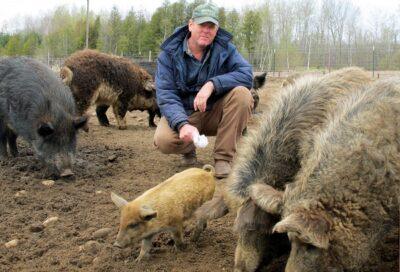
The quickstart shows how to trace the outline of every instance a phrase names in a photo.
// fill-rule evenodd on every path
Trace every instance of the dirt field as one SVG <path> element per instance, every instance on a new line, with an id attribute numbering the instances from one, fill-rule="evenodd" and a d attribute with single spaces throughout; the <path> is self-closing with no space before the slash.
<path id="1" fill-rule="evenodd" d="M 173 242 L 168 234 L 162 234 L 153 242 L 152 259 L 137 264 L 134 260 L 139 254 L 139 244 L 123 249 L 113 247 L 119 222 L 119 211 L 109 198 L 112 190 L 130 201 L 143 192 L 185 168 L 180 165 L 180 155 L 163 155 L 152 146 L 154 129 L 147 127 L 147 113 L 137 112 L 128 113 L 127 119 L 128 129 L 123 131 L 116 129 L 114 117 L 108 112 L 112 127 L 100 127 L 91 109 L 90 133 L 83 133 L 79 135 L 75 167 L 76 178 L 72 180 L 56 180 L 53 186 L 42 185 L 44 169 L 23 142 L 19 141 L 20 157 L 4 162 L 0 162 L 0 247 L 0 271 L 231 271 L 233 267 L 236 238 L 232 230 L 235 215 L 231 214 L 211 222 L 197 243 L 189 243 L 190 223 L 185 233 L 185 240 L 189 244 L 184 252 L 174 252 Z M 283 79 L 269 77 L 267 86 L 260 94 L 259 112 L 266 109 L 269 95 L 278 90 Z M 214 138 L 210 137 L 211 144 L 205 149 L 198 151 L 199 167 L 207 163 L 214 163 L 211 156 Z M 285 259 L 281 258 L 268 266 L 263 266 L 260 271 L 283 271 Z M 58 217 L 58 220 L 43 228 L 42 222 L 51 217 Z M 16 238 L 19 242 L 16 247 L 7 248 L 4 244 Z M 255 126 L 257 114 L 251 123 L 250 128 Z M 108 228 L 102 235 L 95 231 Z"/>
<path id="2" fill-rule="evenodd" d="M 0 257 L 0 271 L 189 271 L 232 271 L 236 239 L 232 229 L 234 215 L 230 214 L 212 222 L 196 244 L 189 242 L 189 226 L 185 234 L 185 240 L 190 243 L 184 252 L 174 252 L 173 242 L 168 234 L 162 234 L 153 242 L 152 259 L 138 264 L 134 262 L 139 252 L 139 244 L 123 249 L 113 247 L 119 221 L 119 211 L 110 199 L 110 192 L 113 191 L 130 200 L 176 173 L 185 169 L 180 164 L 180 155 L 163 155 L 152 146 L 154 129 L 147 127 L 147 113 L 135 111 L 127 115 L 128 129 L 123 131 L 116 129 L 112 114 L 108 113 L 112 126 L 105 128 L 98 125 L 97 118 L 93 115 L 90 121 L 90 132 L 79 135 L 75 167 L 76 178 L 72 180 L 56 180 L 53 186 L 43 186 L 44 169 L 24 142 L 19 141 L 20 156 L 5 162 L 0 162 Z M 211 143 L 206 149 L 198 150 L 199 167 L 206 163 L 214 163 L 211 156 L 214 139 L 210 137 Z M 269 93 L 279 86 L 280 80 L 270 80 L 267 88 L 261 92 L 261 111 Z M 99 238 L 93 236 L 94 232 L 104 228 L 111 228 L 110 232 Z M 43 228 L 41 223 L 51 216 L 59 219 Z M 18 245 L 7 249 L 4 244 L 14 239 L 18 239 Z"/>

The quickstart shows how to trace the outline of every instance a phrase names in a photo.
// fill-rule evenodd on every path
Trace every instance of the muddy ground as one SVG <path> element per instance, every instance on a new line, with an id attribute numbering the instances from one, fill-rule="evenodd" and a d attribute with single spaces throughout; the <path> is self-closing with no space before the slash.
<path id="1" fill-rule="evenodd" d="M 113 247 L 119 222 L 119 211 L 109 198 L 111 190 L 130 200 L 176 173 L 185 169 L 180 163 L 180 155 L 164 155 L 155 149 L 152 144 L 154 129 L 147 126 L 147 113 L 135 111 L 127 114 L 128 130 L 117 130 L 112 114 L 107 112 L 112 125 L 108 127 L 100 127 L 91 109 L 90 131 L 79 135 L 75 167 L 76 178 L 72 180 L 56 180 L 54 186 L 46 186 L 41 183 L 46 179 L 43 167 L 23 141 L 19 141 L 20 156 L 0 163 L 0 271 L 232 271 L 236 238 L 232 230 L 234 213 L 211 222 L 197 243 L 189 243 L 190 223 L 185 233 L 185 240 L 189 244 L 184 252 L 174 252 L 173 242 L 168 234 L 161 234 L 153 243 L 154 247 L 151 259 L 138 264 L 134 261 L 139 252 L 139 244 L 123 249 Z M 269 95 L 279 90 L 282 78 L 269 78 L 267 86 L 260 94 L 259 112 L 267 109 Z M 206 148 L 198 151 L 199 167 L 207 163 L 214 163 L 211 156 L 214 138 L 210 137 L 211 144 Z M 284 260 L 278 260 L 271 266 L 264 266 L 260 271 L 282 271 Z M 58 220 L 42 228 L 42 222 L 51 217 L 58 217 Z M 17 238 L 19 242 L 15 247 L 8 248 L 3 244 Z M 96 237 L 96 231 L 105 228 L 110 228 L 110 232 Z M 258 114 L 251 122 L 250 128 L 255 127 Z"/>
<path id="2" fill-rule="evenodd" d="M 90 133 L 80 132 L 74 170 L 77 176 L 72 180 L 56 180 L 53 186 L 44 186 L 41 181 L 48 179 L 44 174 L 44 169 L 24 142 L 19 140 L 20 156 L 0 163 L 0 271 L 186 271 L 231 271 L 233 266 L 235 243 L 236 238 L 232 230 L 234 215 L 230 214 L 212 222 L 196 244 L 189 242 L 190 230 L 190 222 L 185 234 L 185 240 L 189 243 L 185 252 L 174 252 L 173 242 L 168 234 L 162 234 L 153 242 L 152 259 L 138 264 L 134 262 L 139 252 L 139 244 L 122 250 L 111 246 L 116 237 L 119 220 L 119 211 L 110 199 L 110 192 L 113 191 L 130 200 L 176 173 L 185 169 L 180 163 L 180 155 L 163 155 L 152 146 L 154 129 L 147 126 L 147 113 L 136 111 L 127 114 L 128 129 L 122 131 L 117 129 L 111 112 L 107 112 L 112 125 L 108 127 L 100 127 L 91 109 Z M 211 144 L 206 148 L 198 151 L 199 167 L 207 163 L 214 163 L 211 156 L 214 139 L 210 137 Z M 261 93 L 260 111 L 264 108 L 269 92 L 276 90 L 280 83 L 280 79 L 271 80 L 266 88 Z M 98 239 L 93 236 L 94 232 L 103 228 L 111 228 L 111 232 Z M 52 216 L 59 219 L 43 228 L 41 223 Z M 6 248 L 4 243 L 18 238 L 18 246 Z"/>

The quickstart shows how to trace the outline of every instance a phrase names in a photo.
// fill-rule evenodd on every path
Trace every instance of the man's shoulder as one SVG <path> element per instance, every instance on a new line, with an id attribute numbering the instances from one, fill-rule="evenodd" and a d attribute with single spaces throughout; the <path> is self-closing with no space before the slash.
<path id="1" fill-rule="evenodd" d="M 170 53 L 175 51 L 181 46 L 182 46 L 183 41 L 187 34 L 189 30 L 188 31 L 188 26 L 183 26 L 175 29 L 175 30 L 172 35 L 168 37 L 160 46 L 161 50 L 170 52 Z"/>

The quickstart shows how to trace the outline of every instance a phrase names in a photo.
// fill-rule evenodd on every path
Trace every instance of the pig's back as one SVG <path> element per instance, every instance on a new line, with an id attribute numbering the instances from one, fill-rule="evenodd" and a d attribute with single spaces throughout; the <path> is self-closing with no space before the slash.
<path id="1" fill-rule="evenodd" d="M 176 214 L 176 216 L 190 217 L 191 214 L 206 201 L 211 199 L 213 196 L 215 188 L 215 181 L 212 173 L 202 169 L 195 168 L 191 168 L 176 174 L 160 184 L 144 193 L 140 198 L 141 203 L 148 203 L 157 210 L 161 217 L 163 212 L 170 215 L 172 213 Z"/>

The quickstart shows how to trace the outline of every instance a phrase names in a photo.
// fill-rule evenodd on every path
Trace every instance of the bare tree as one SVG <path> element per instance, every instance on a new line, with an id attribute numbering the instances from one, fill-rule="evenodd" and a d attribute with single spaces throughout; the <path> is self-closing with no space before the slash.
<path id="1" fill-rule="evenodd" d="M 89 0 L 87 0 L 86 17 L 86 35 L 85 48 L 87 49 L 89 46 Z"/>

